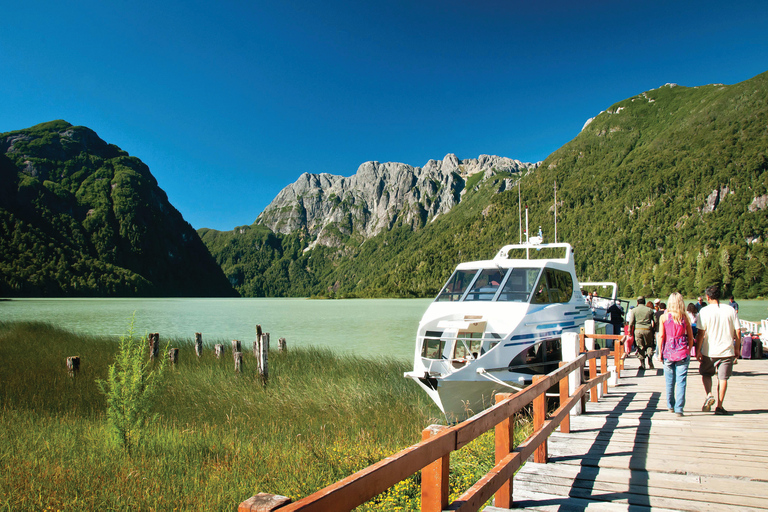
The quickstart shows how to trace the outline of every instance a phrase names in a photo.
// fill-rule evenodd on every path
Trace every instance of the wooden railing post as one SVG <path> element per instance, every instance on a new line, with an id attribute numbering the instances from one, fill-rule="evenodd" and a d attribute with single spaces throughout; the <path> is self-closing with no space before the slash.
<path id="1" fill-rule="evenodd" d="M 546 389 L 540 394 L 533 399 L 533 414 L 534 432 L 535 432 L 542 428 L 546 419 Z M 545 439 L 536 449 L 534 453 L 534 462 L 539 463 L 547 463 L 548 454 L 547 445 L 548 443 Z M 538 382 L 546 378 L 544 375 L 533 375 L 533 382 L 534 386 Z"/>
<path id="2" fill-rule="evenodd" d="M 593 357 L 589 359 L 589 378 L 590 380 L 594 379 L 597 375 L 597 363 L 596 358 Z M 597 386 L 593 386 L 590 391 L 591 402 L 595 403 L 598 402 L 598 390 Z"/>
<path id="3" fill-rule="evenodd" d="M 570 396 L 569 389 L 569 380 L 570 374 L 564 376 L 559 382 L 560 405 L 562 406 L 567 401 Z M 570 433 L 570 414 L 566 414 L 562 421 L 561 420 L 560 429 L 561 433 Z M 568 364 L 567 362 L 560 362 L 558 366 L 562 367 Z"/>
<path id="4" fill-rule="evenodd" d="M 602 355 L 600 361 L 601 367 L 601 373 L 607 373 L 608 371 L 607 359 L 607 355 Z M 602 396 L 607 395 L 608 391 L 608 381 L 604 380 L 602 384 Z"/>
<path id="5" fill-rule="evenodd" d="M 582 327 L 579 334 L 580 352 L 581 353 L 587 352 L 586 351 L 586 347 L 585 332 L 583 327 Z"/>
<path id="6" fill-rule="evenodd" d="M 433 462 L 422 469 L 421 488 L 421 512 L 439 512 L 443 510 L 447 507 L 449 499 L 449 477 L 450 455 L 448 454 L 443 457 Z M 422 441 L 426 440 L 440 433 L 449 427 L 442 425 L 431 425 L 422 431 Z"/>
<path id="7" fill-rule="evenodd" d="M 614 351 L 614 363 L 616 370 L 617 378 L 620 378 L 623 360 L 621 359 L 623 352 L 623 344 L 622 340 L 615 340 Z"/>
<path id="8" fill-rule="evenodd" d="M 497 464 L 514 449 L 514 421 L 515 415 L 507 418 L 495 426 L 495 461 Z M 513 479 L 510 479 L 503 484 L 495 494 L 495 507 L 508 509 L 513 508 Z M 502 401 L 513 395 L 510 394 L 496 394 L 496 404 Z"/>

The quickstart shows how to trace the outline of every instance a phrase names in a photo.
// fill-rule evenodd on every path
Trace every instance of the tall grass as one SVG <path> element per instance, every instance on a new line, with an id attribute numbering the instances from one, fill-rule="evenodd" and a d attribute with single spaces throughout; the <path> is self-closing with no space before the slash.
<path id="1" fill-rule="evenodd" d="M 231 353 L 218 360 L 209 347 L 199 360 L 195 354 L 192 340 L 171 339 L 171 346 L 180 348 L 180 362 L 166 372 L 166 389 L 157 406 L 160 419 L 147 429 L 145 442 L 130 454 L 107 441 L 109 432 L 105 416 L 106 403 L 94 380 L 104 378 L 118 348 L 115 340 L 82 336 L 41 323 L 0 323 L 0 510 L 235 510 L 239 502 L 260 491 L 301 498 L 420 440 L 422 428 L 441 421 L 439 411 L 416 385 L 402 377 L 409 363 L 389 359 L 375 360 L 335 354 L 329 350 L 310 349 L 270 352 L 270 377 L 266 387 L 258 381 L 255 358 L 246 350 L 244 373 L 235 374 Z M 493 435 L 484 436 L 452 457 L 452 493 L 456 496 L 493 465 Z M 418 474 L 360 508 L 418 510 Z M 81 371 L 74 380 L 66 374 L 65 359 L 73 355 L 81 355 Z"/>

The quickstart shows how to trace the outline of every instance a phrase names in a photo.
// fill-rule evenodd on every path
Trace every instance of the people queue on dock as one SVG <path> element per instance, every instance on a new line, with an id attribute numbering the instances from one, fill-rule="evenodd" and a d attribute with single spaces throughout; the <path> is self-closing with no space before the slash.
<path id="1" fill-rule="evenodd" d="M 704 295 L 686 307 L 682 295 L 676 292 L 671 294 L 666 304 L 657 299 L 649 304 L 644 297 L 638 297 L 636 307 L 628 311 L 625 323 L 624 337 L 625 349 L 622 360 L 630 354 L 634 344 L 641 369 L 654 368 L 653 357 L 658 346 L 658 359 L 663 362 L 664 368 L 668 410 L 683 417 L 688 368 L 691 356 L 699 361 L 699 370 L 706 395 L 702 410 L 708 413 L 715 404 L 715 414 L 726 415 L 730 413 L 723 407 L 728 381 L 740 350 L 741 340 L 737 304 L 732 296 L 728 304 L 720 304 L 720 286 L 714 285 L 707 288 Z M 712 394 L 713 378 L 717 374 L 716 394 Z"/>

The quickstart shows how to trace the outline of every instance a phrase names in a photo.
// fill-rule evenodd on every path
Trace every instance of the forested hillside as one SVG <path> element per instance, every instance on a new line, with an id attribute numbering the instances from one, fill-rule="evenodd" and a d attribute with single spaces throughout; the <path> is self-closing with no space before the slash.
<path id="1" fill-rule="evenodd" d="M 667 85 L 617 103 L 591 121 L 577 137 L 547 158 L 538 169 L 522 176 L 500 173 L 486 179 L 468 180 L 460 204 L 417 230 L 403 224 L 367 240 L 348 235 L 340 248 L 317 246 L 305 251 L 314 240 L 303 230 L 279 236 L 259 226 L 242 227 L 230 232 L 200 230 L 201 236 L 235 287 L 244 295 L 433 296 L 458 261 L 492 257 L 502 245 L 518 241 L 518 193 L 507 185 L 510 179 L 520 180 L 523 203 L 529 205 L 532 231 L 541 226 L 548 241 L 554 238 L 554 183 L 558 189 L 558 238 L 575 246 L 578 273 L 582 280 L 617 280 L 623 295 L 665 296 L 675 289 L 693 297 L 711 283 L 722 283 L 727 293 L 748 298 L 768 295 L 768 250 L 766 243 L 768 220 L 768 72 L 740 84 L 687 87 Z"/>
<path id="2" fill-rule="evenodd" d="M 137 158 L 102 140 L 89 128 L 75 127 L 63 121 L 54 121 L 23 130 L 0 134 L 0 296 L 223 296 L 236 294 L 195 231 L 169 202 L 147 167 Z"/>

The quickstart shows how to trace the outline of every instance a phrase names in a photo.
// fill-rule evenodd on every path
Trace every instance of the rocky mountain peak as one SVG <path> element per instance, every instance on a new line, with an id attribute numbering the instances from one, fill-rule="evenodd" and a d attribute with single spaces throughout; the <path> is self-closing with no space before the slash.
<path id="1" fill-rule="evenodd" d="M 504 157 L 481 155 L 476 159 L 460 159 L 450 152 L 441 160 L 430 160 L 422 167 L 415 167 L 402 163 L 369 161 L 360 165 L 354 175 L 346 177 L 324 173 L 320 174 L 303 173 L 295 183 L 284 188 L 257 218 L 256 223 L 264 225 L 276 232 L 287 234 L 304 229 L 318 244 L 333 246 L 338 245 L 343 237 L 356 233 L 368 238 L 402 223 L 415 228 L 423 225 L 435 217 L 449 211 L 460 202 L 466 178 L 480 172 L 484 173 L 485 179 L 499 172 L 522 173 L 536 168 L 539 163 L 525 163 Z"/>

